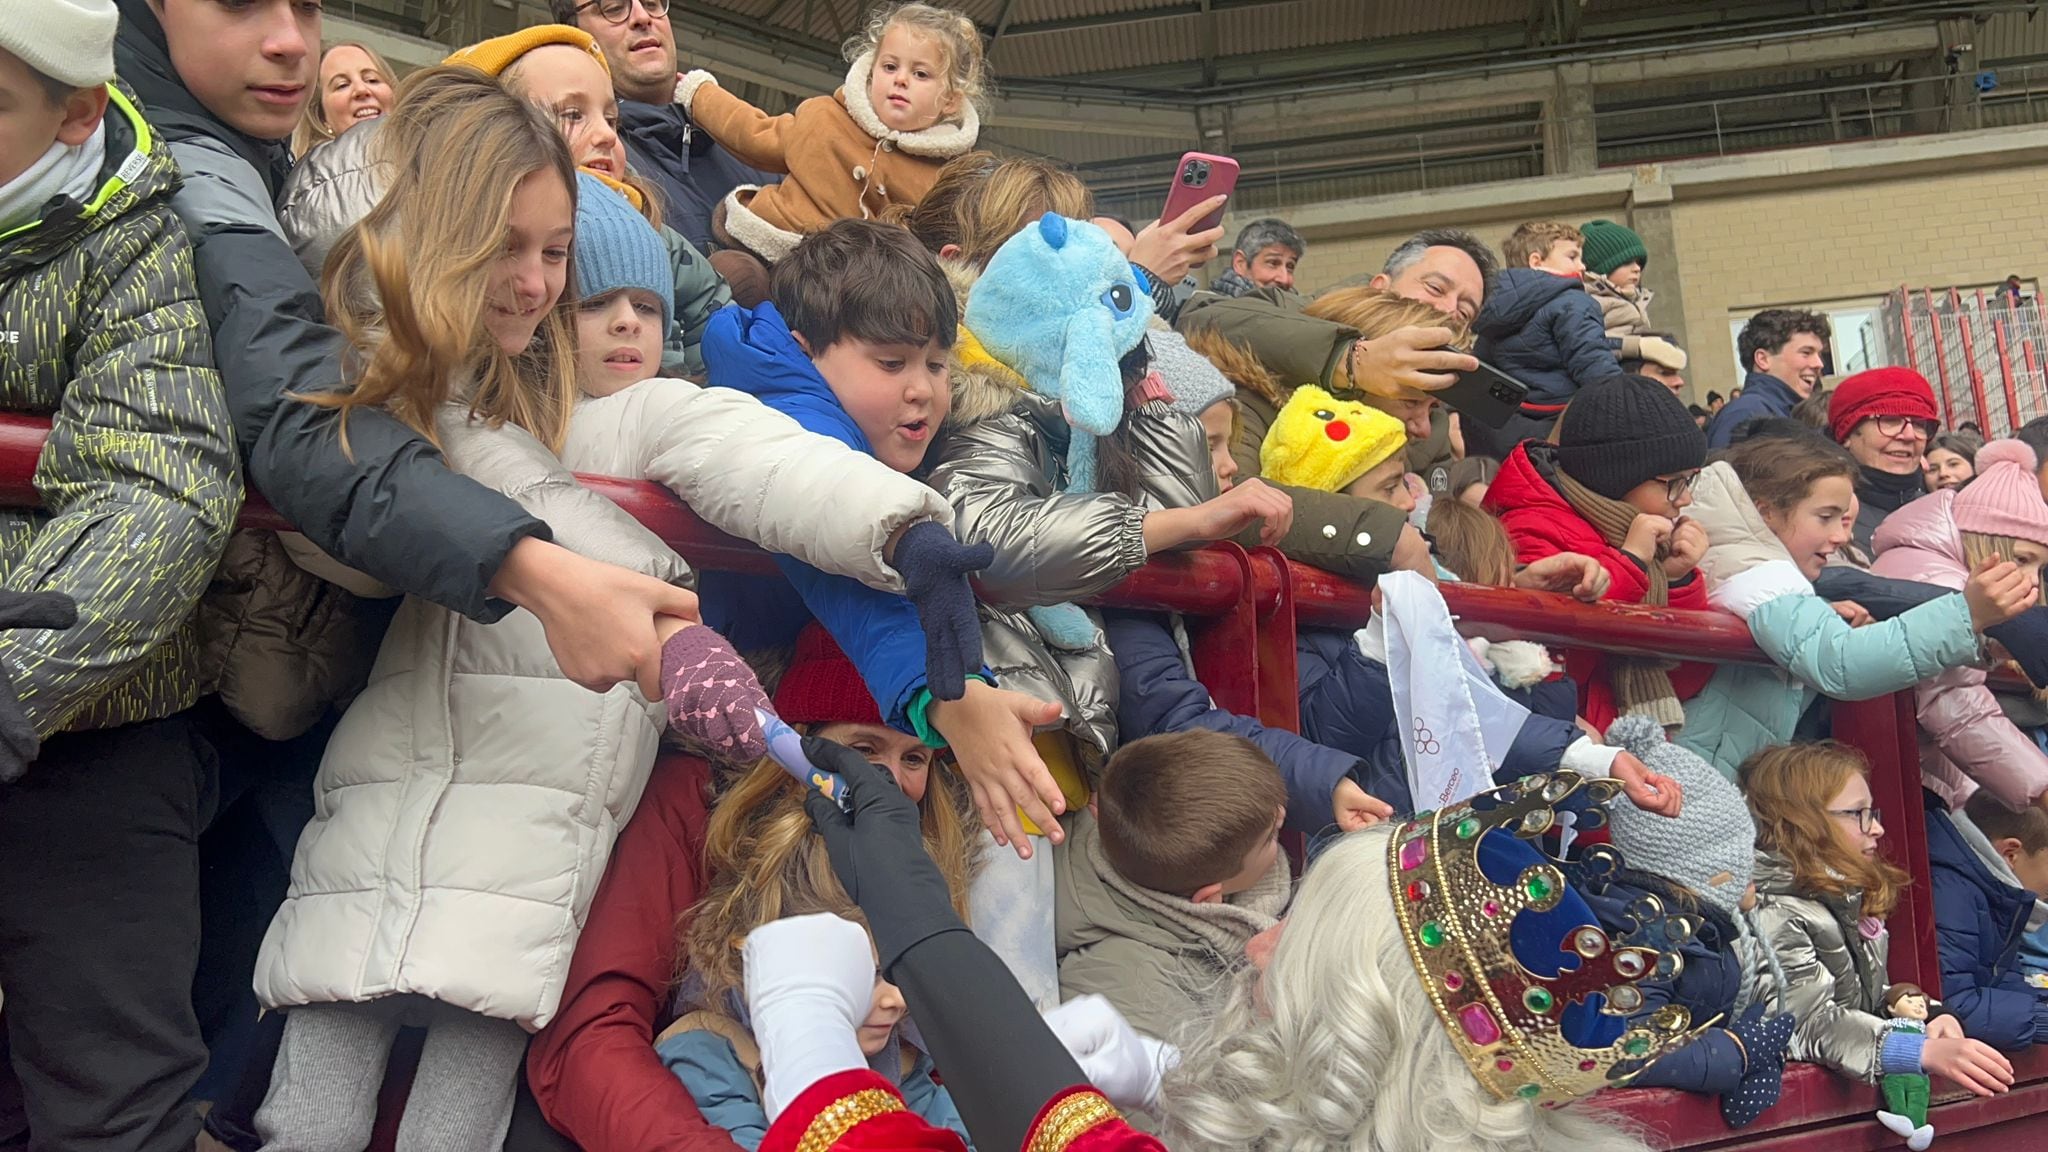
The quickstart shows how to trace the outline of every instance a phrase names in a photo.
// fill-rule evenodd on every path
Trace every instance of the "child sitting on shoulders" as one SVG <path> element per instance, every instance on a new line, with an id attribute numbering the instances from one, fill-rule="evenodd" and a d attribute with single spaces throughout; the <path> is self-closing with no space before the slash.
<path id="1" fill-rule="evenodd" d="M 1214 1005 L 1206 1002 L 1204 989 L 1223 989 L 1225 976 L 1242 962 L 1247 942 L 1276 924 L 1291 896 L 1290 867 L 1277 842 L 1288 798 L 1277 767 L 1249 740 L 1232 734 L 1200 730 L 1150 736 L 1123 745 L 1103 767 L 1093 807 L 1072 816 L 1070 837 L 1054 850 L 1060 995 L 1064 1000 L 1091 993 L 1103 995 L 1143 1035 L 1172 1041 L 1184 1022 L 1203 1018 Z"/>
<path id="2" fill-rule="evenodd" d="M 749 165 L 788 174 L 779 185 L 737 187 L 722 203 L 713 218 L 714 235 L 722 246 L 745 251 L 763 265 L 753 277 L 728 273 L 737 302 L 749 307 L 768 297 L 766 268 L 787 256 L 804 236 L 843 218 L 877 219 L 889 206 L 913 206 L 926 194 L 946 160 L 974 149 L 980 124 L 975 105 L 982 96 L 985 68 L 978 28 L 964 14 L 923 3 L 904 3 L 875 11 L 863 33 L 848 45 L 853 58 L 843 87 L 833 95 L 805 100 L 794 112 L 773 117 L 722 90 L 709 72 L 691 71 L 678 82 L 674 99 L 698 127 Z"/>
<path id="3" fill-rule="evenodd" d="M 1521 440 L 1544 438 L 1555 424 L 1565 405 L 1586 385 L 1621 374 L 1619 356 L 1623 341 L 1608 336 L 1601 305 L 1590 296 L 1583 281 L 1582 235 L 1577 228 L 1555 221 L 1530 221 L 1522 224 L 1501 243 L 1506 265 L 1486 295 L 1485 302 L 1472 327 L 1477 338 L 1474 353 L 1480 359 L 1529 386 L 1518 415 L 1500 430 L 1475 425 L 1466 430 L 1476 441 L 1505 453 Z"/>

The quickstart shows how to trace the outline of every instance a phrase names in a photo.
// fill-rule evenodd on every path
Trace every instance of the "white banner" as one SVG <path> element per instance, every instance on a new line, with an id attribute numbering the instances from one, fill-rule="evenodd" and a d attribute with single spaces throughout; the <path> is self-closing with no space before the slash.
<path id="1" fill-rule="evenodd" d="M 1436 586 L 1418 573 L 1397 570 L 1380 578 L 1388 670 L 1413 801 L 1418 811 L 1440 809 L 1493 786 L 1492 778 L 1527 719 L 1528 710 L 1505 696 L 1456 630 L 1449 609 Z"/>

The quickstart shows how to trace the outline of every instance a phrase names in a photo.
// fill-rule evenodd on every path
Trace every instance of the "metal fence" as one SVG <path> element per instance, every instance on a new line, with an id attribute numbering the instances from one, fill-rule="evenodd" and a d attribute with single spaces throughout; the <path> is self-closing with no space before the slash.
<path id="1" fill-rule="evenodd" d="M 1999 292 L 1901 288 L 1886 298 L 1878 316 L 1886 361 L 1915 368 L 1934 385 L 1945 426 L 1952 427 L 1966 421 L 1974 423 L 1989 437 L 2005 436 L 2032 419 L 2048 414 L 2048 319 L 2040 293 L 2015 299 Z"/>

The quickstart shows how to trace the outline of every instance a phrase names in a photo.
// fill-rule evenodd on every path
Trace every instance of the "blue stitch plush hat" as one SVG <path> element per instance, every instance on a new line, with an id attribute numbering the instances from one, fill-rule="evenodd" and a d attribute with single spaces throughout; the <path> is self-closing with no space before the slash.
<path id="1" fill-rule="evenodd" d="M 1141 289 L 1130 263 L 1101 228 L 1047 212 L 1035 225 L 1023 228 L 997 250 L 971 292 L 962 321 L 971 343 L 1022 378 L 1032 391 L 1057 400 L 1070 428 L 1065 492 L 1095 492 L 1098 437 L 1111 435 L 1122 421 L 1127 398 L 1119 361 L 1143 340 L 1153 311 L 1150 296 Z M 1026 612 L 1048 644 L 1071 652 L 1095 645 L 1098 633 L 1087 613 L 1071 603 L 1034 606 Z"/>
<path id="2" fill-rule="evenodd" d="M 1069 491 L 1087 492 L 1095 490 L 1095 438 L 1113 433 L 1122 419 L 1126 396 L 1118 361 L 1142 341 L 1152 312 L 1151 298 L 1141 290 L 1128 260 L 1100 227 L 1049 213 L 1003 243 L 970 293 L 963 324 L 992 356 L 1018 374 L 1033 391 L 1060 401 L 1066 421 L 1076 432 L 1068 452 Z"/>

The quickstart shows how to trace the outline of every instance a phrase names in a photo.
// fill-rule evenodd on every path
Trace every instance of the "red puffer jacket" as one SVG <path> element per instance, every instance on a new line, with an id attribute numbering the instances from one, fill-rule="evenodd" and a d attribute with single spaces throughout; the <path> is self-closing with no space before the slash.
<path id="1" fill-rule="evenodd" d="M 1604 600 L 1640 604 L 1649 592 L 1649 578 L 1641 560 L 1607 543 L 1596 528 L 1572 508 L 1545 473 L 1547 466 L 1530 458 L 1526 442 L 1512 450 L 1486 495 L 1485 507 L 1501 519 L 1515 547 L 1517 564 L 1525 565 L 1564 551 L 1595 557 L 1613 580 Z M 1566 671 L 1580 686 L 1580 714 L 1602 732 L 1618 716 L 1612 687 L 1603 671 L 1603 654 L 1589 649 L 1565 649 Z M 1704 578 L 1695 572 L 1669 587 L 1667 601 L 1671 609 L 1710 610 Z M 1712 675 L 1712 664 L 1682 663 L 1669 676 L 1681 702 L 1698 693 Z"/>

